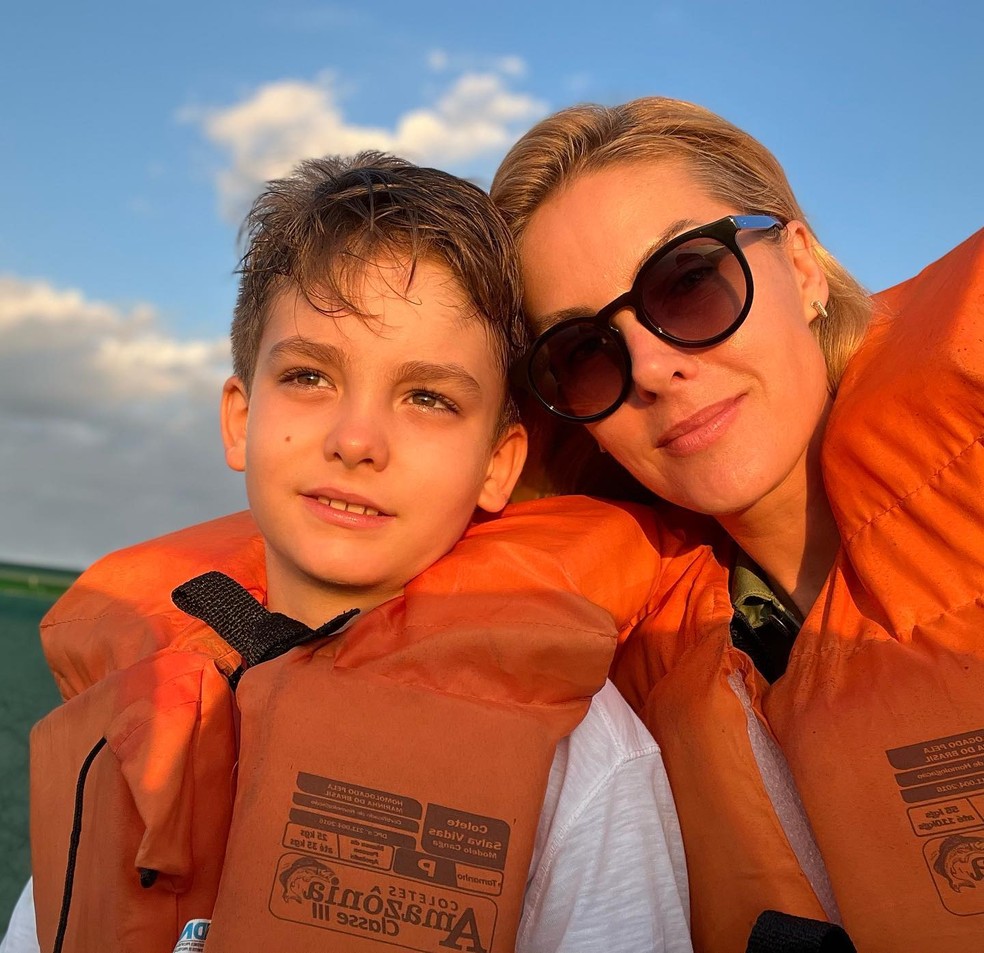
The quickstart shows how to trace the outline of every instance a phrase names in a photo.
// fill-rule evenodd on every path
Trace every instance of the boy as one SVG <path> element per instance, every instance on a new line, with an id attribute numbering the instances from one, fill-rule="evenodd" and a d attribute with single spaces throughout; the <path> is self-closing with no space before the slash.
<path id="1" fill-rule="evenodd" d="M 598 503 L 541 501 L 468 527 L 476 514 L 503 510 L 525 460 L 526 436 L 505 385 L 505 370 L 526 345 L 512 245 L 506 228 L 481 190 L 453 177 L 375 153 L 304 163 L 290 178 L 272 183 L 253 208 L 232 335 L 235 376 L 225 385 L 220 416 L 227 463 L 245 474 L 252 521 L 234 517 L 136 547 L 93 566 L 45 621 L 46 650 L 67 701 L 32 733 L 32 840 L 39 935 L 46 949 L 165 951 L 208 939 L 208 950 L 369 950 L 382 943 L 418 950 L 688 950 L 685 878 L 676 821 L 657 749 L 604 678 L 615 632 L 609 616 L 572 591 L 568 576 L 601 560 L 574 520 L 590 521 L 618 549 L 645 543 L 633 521 Z M 659 574 L 651 564 L 595 572 L 628 591 Z M 189 575 L 220 566 L 265 603 L 222 574 Z M 174 586 L 178 614 L 161 596 Z"/>

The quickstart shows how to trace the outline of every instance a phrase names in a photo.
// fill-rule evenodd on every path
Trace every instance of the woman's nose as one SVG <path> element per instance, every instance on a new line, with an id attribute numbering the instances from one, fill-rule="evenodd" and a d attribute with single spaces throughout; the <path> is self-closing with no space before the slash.
<path id="1" fill-rule="evenodd" d="M 653 397 L 659 395 L 675 380 L 686 380 L 695 376 L 699 365 L 695 353 L 661 340 L 638 320 L 633 310 L 625 309 L 615 316 L 611 323 L 620 332 L 630 354 L 632 380 L 636 391 L 643 396 Z"/>

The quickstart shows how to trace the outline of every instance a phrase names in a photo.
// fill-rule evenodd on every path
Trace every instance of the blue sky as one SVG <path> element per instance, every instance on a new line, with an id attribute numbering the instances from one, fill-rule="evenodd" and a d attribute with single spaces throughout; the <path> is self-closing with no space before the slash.
<path id="1" fill-rule="evenodd" d="M 240 478 L 224 472 L 214 421 L 218 387 L 228 368 L 224 341 L 233 302 L 237 220 L 263 177 L 282 173 L 302 155 L 380 146 L 488 183 L 503 151 L 530 123 L 551 110 L 582 100 L 612 103 L 655 92 L 700 102 L 754 133 L 778 155 L 823 242 L 873 290 L 903 279 L 984 225 L 983 8 L 975 3 L 652 2 L 581 5 L 504 1 L 490 7 L 451 3 L 184 2 L 15 4 L 4 11 L 0 82 L 5 90 L 0 142 L 0 558 L 80 566 L 106 550 L 243 505 Z"/>

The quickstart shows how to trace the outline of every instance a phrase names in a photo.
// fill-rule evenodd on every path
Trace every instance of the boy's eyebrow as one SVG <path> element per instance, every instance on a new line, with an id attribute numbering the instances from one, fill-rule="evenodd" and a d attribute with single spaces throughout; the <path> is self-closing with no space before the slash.
<path id="1" fill-rule="evenodd" d="M 269 350 L 269 359 L 277 359 L 284 356 L 293 357 L 305 357 L 314 361 L 339 366 L 347 365 L 347 357 L 342 350 L 332 345 L 317 342 L 298 336 L 294 336 L 279 341 Z"/>
<path id="2" fill-rule="evenodd" d="M 409 380 L 424 384 L 453 383 L 465 389 L 469 395 L 480 397 L 482 393 L 481 384 L 462 366 L 455 363 L 435 363 L 423 361 L 409 361 L 399 366 L 394 373 L 394 380 L 401 381 Z"/>
<path id="3" fill-rule="evenodd" d="M 423 384 L 453 383 L 463 388 L 468 394 L 477 397 L 482 395 L 481 385 L 462 365 L 455 363 L 438 363 L 423 361 L 407 361 L 393 370 L 392 379 L 397 382 L 410 380 Z M 270 349 L 269 358 L 274 360 L 284 357 L 302 357 L 320 363 L 343 367 L 348 366 L 349 360 L 345 352 L 333 345 L 313 341 L 297 336 L 280 340 Z"/>

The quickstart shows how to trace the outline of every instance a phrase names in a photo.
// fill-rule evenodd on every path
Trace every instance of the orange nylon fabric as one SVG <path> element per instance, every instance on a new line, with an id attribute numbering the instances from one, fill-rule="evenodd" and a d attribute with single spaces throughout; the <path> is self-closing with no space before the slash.
<path id="1" fill-rule="evenodd" d="M 615 678 L 661 744 L 680 814 L 688 860 L 695 948 L 703 953 L 741 953 L 756 915 L 769 908 L 826 920 L 824 909 L 795 855 L 759 771 L 740 694 L 746 694 L 765 737 L 781 747 L 822 855 L 843 923 L 861 953 L 923 953 L 946 950 L 984 950 L 984 461 L 984 231 L 909 281 L 878 296 L 878 315 L 841 384 L 825 437 L 823 471 L 843 544 L 827 584 L 797 637 L 786 674 L 770 687 L 730 642 L 726 541 L 690 592 L 678 589 L 664 600 L 664 611 L 641 624 L 628 638 L 616 662 Z"/>
<path id="2" fill-rule="evenodd" d="M 91 568 L 53 608 L 41 626 L 47 657 L 67 701 L 32 733 L 32 844 L 39 937 L 50 948 L 61 902 L 76 779 L 84 756 L 101 735 L 110 739 L 90 772 L 66 949 L 170 953 L 186 921 L 213 916 L 208 950 L 272 949 L 358 951 L 396 943 L 421 951 L 513 949 L 539 811 L 556 742 L 574 729 L 607 674 L 619 628 L 636 621 L 665 568 L 687 560 L 686 542 L 601 502 L 578 499 L 519 504 L 502 517 L 474 525 L 454 550 L 409 585 L 404 596 L 379 607 L 334 641 L 302 647 L 246 671 L 233 697 L 224 678 L 240 659 L 215 633 L 169 604 L 172 588 L 204 570 L 221 569 L 264 598 L 263 547 L 246 514 L 207 523 L 112 555 Z M 587 580 L 586 588 L 613 611 L 598 609 L 577 592 L 576 580 Z M 137 866 L 161 871 L 153 887 L 138 886 Z M 633 559 L 605 559 L 613 551 Z"/>
<path id="3" fill-rule="evenodd" d="M 164 650 L 106 678 L 99 689 L 69 700 L 36 725 L 31 734 L 31 839 L 38 936 L 42 951 L 53 948 L 64 887 L 76 781 L 82 761 L 100 737 L 107 737 L 107 747 L 92 761 L 84 804 L 81 848 L 75 873 L 75 889 L 65 950 L 171 950 L 182 926 L 215 897 L 231 812 L 230 788 L 235 770 L 235 736 L 233 702 L 225 681 L 207 655 Z M 148 867 L 161 872 L 153 890 L 142 889 L 136 868 Z M 211 799 L 195 798 L 195 791 L 217 792 Z"/>

